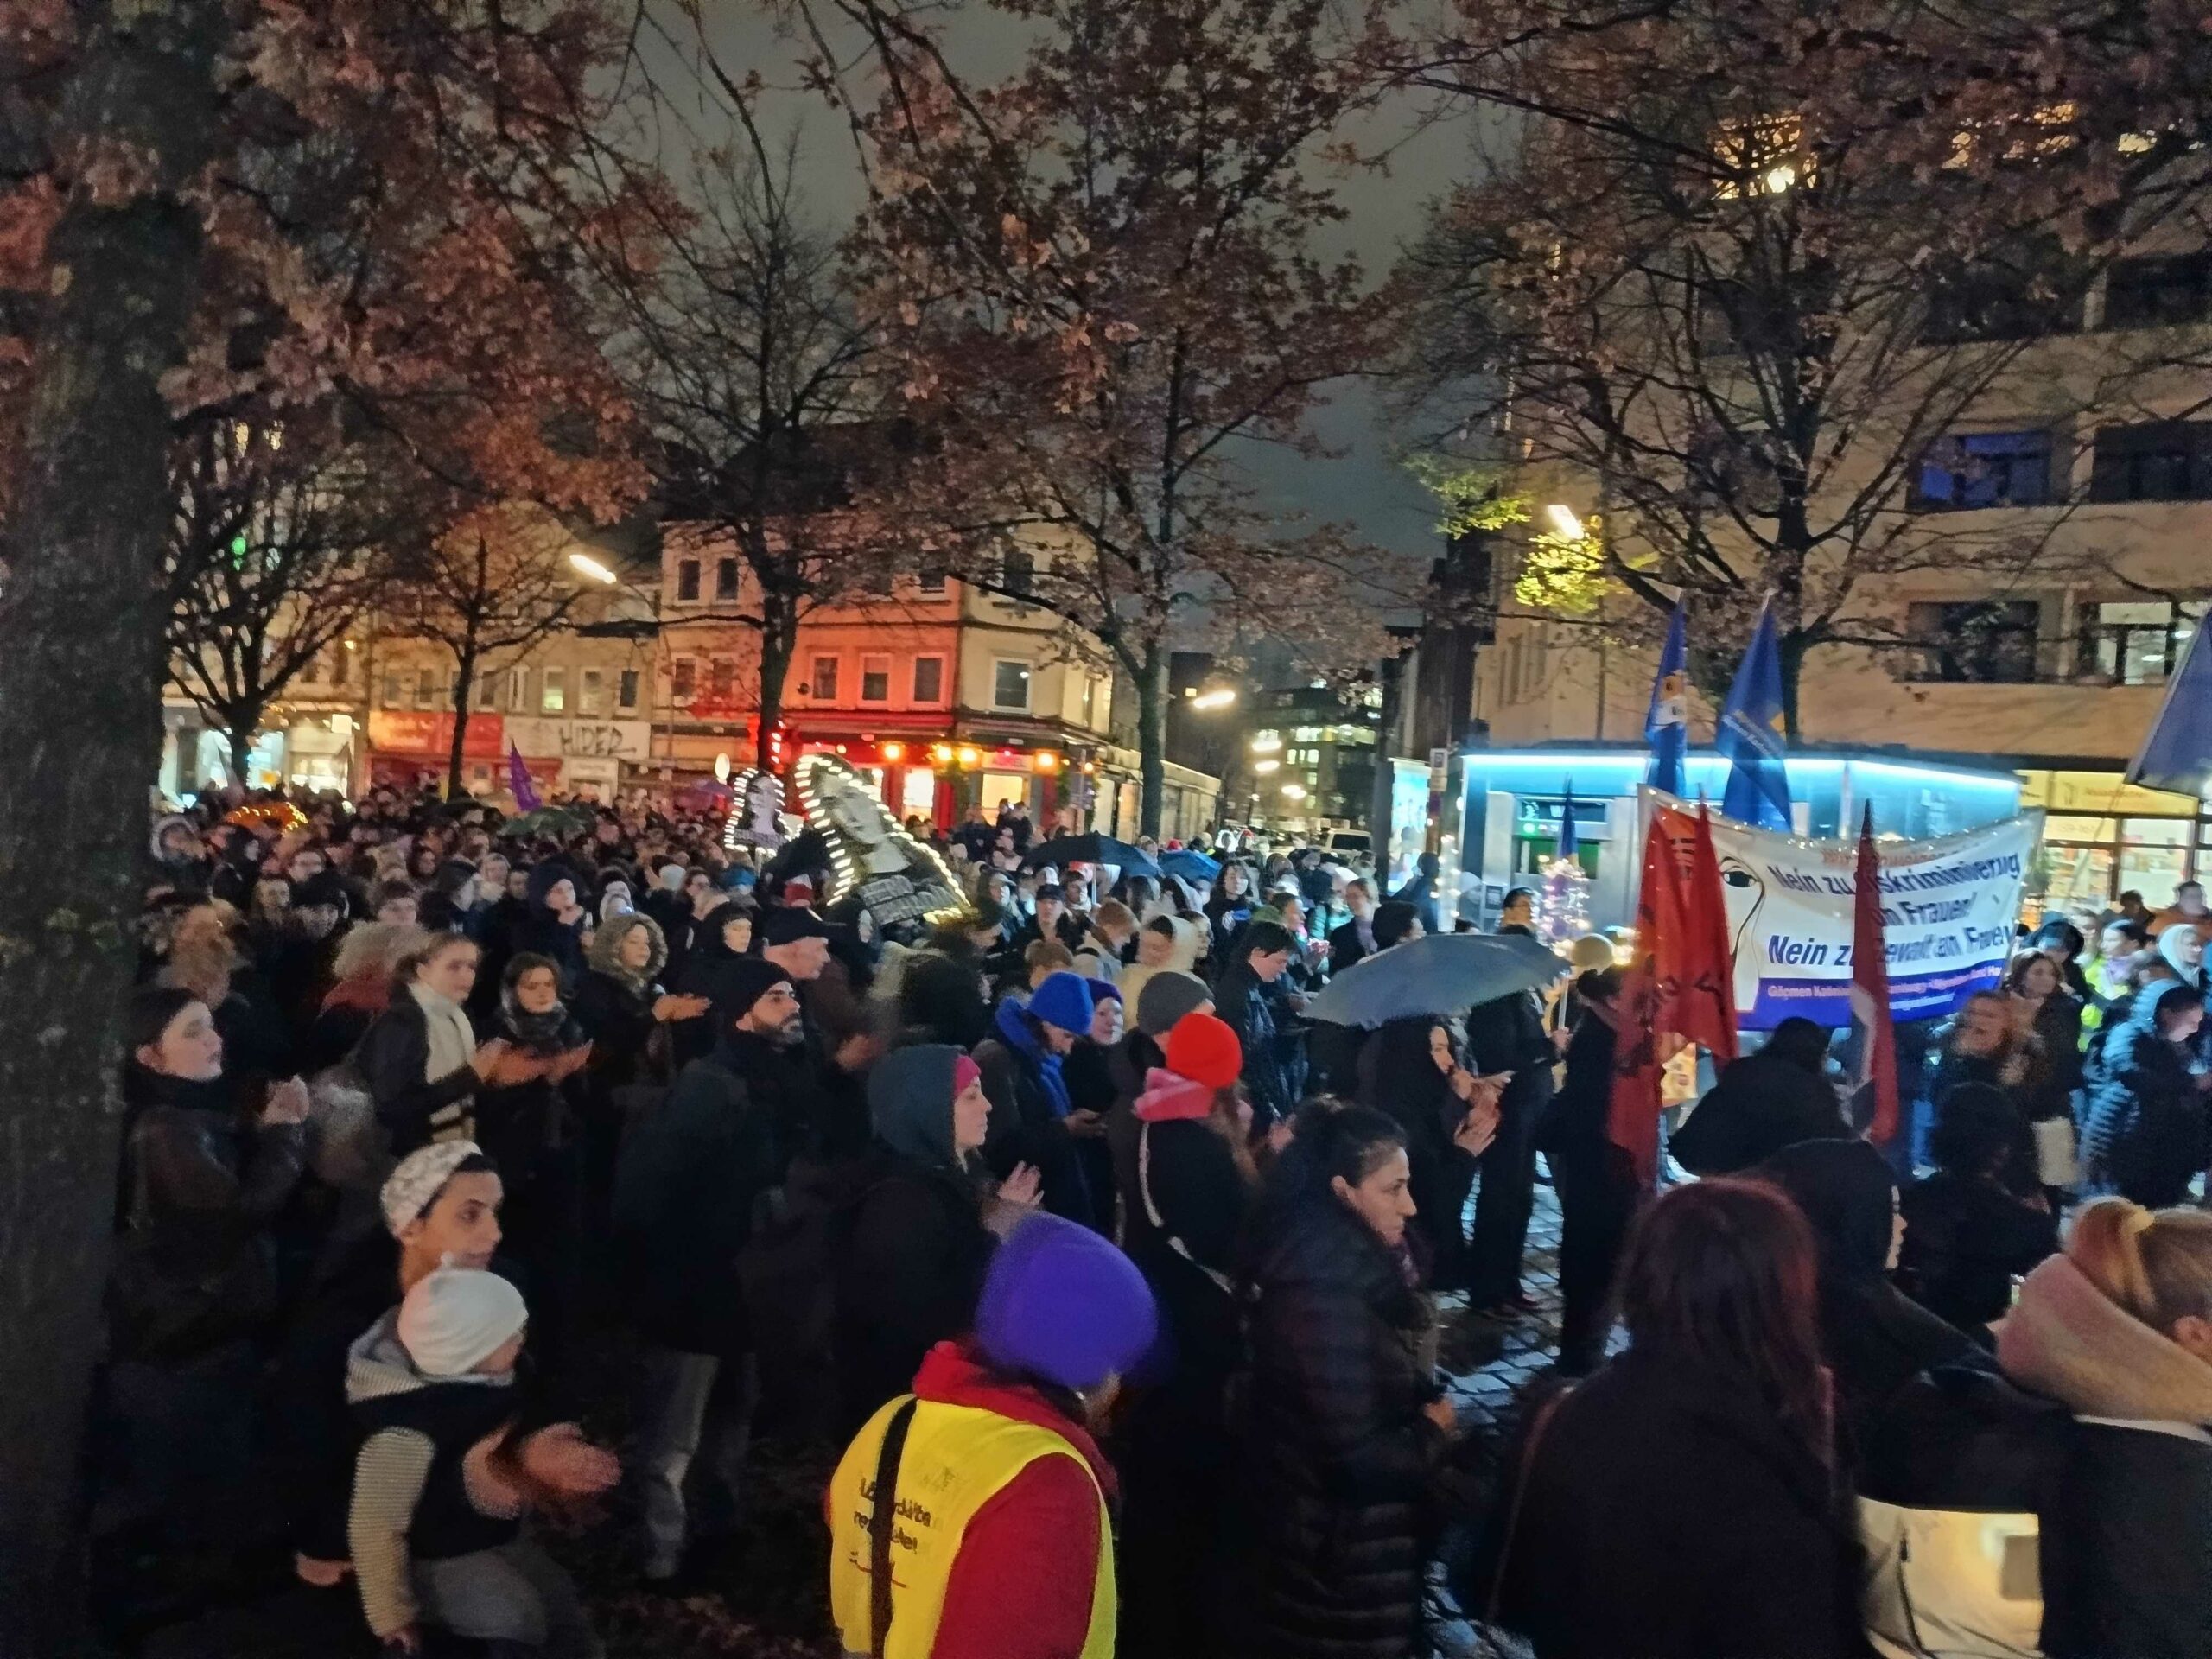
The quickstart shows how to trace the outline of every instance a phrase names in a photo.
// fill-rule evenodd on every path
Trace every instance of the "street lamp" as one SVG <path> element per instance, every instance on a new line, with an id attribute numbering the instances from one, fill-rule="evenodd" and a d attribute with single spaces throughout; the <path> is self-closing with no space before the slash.
<path id="1" fill-rule="evenodd" d="M 1237 692 L 1232 688 L 1222 687 L 1196 695 L 1192 700 L 1192 707 L 1197 711 L 1208 712 L 1232 706 L 1237 700 Z"/>
<path id="2" fill-rule="evenodd" d="M 1584 524 L 1572 509 L 1563 504 L 1554 503 L 1545 507 L 1545 512 L 1556 534 L 1570 541 L 1581 541 L 1586 534 Z"/>
<path id="3" fill-rule="evenodd" d="M 1294 802 L 1305 800 L 1308 792 L 1303 785 L 1296 783 L 1290 783 L 1282 785 L 1281 793 L 1285 798 Z"/>
<path id="4" fill-rule="evenodd" d="M 569 561 L 572 568 L 580 574 L 594 581 L 607 585 L 614 585 L 619 580 L 614 571 L 601 562 L 579 550 L 570 554 Z"/>

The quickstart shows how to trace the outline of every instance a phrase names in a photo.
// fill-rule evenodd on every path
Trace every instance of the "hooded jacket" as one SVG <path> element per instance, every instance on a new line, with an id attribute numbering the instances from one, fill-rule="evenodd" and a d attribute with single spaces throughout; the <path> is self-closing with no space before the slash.
<path id="1" fill-rule="evenodd" d="M 877 1144 L 835 1258 L 836 1344 L 845 1427 L 855 1430 L 884 1402 L 911 1388 L 918 1368 L 934 1345 L 963 1334 L 972 1324 L 977 1296 L 996 1241 L 983 1222 L 981 1190 L 955 1146 L 952 1107 L 959 1051 L 948 1046 L 926 1045 L 893 1050 L 879 1062 L 868 1077 L 868 1090 Z"/>
<path id="2" fill-rule="evenodd" d="M 2168 985 L 2152 995 L 2139 995 L 2125 1025 L 2109 1031 L 2098 1056 L 2082 1125 L 2082 1163 L 2084 1181 L 2092 1192 L 2117 1192 L 2152 1209 L 2182 1202 L 2193 1176 L 2205 1163 L 2204 1096 L 2196 1087 L 2187 1048 L 2167 1039 L 2158 1028 L 2158 1013 L 2190 995 L 2183 986 Z"/>
<path id="3" fill-rule="evenodd" d="M 396 1334 L 396 1313 L 391 1313 L 363 1334 L 348 1351 L 345 1395 L 364 1439 L 355 1467 L 347 1539 L 367 1621 L 375 1635 L 385 1638 L 416 1620 L 410 1563 L 415 1560 L 442 1560 L 499 1547 L 518 1536 L 520 1504 L 515 1495 L 488 1476 L 477 1448 L 511 1423 L 517 1409 L 512 1376 L 431 1378 L 418 1371 Z"/>
<path id="4" fill-rule="evenodd" d="M 1849 1135 L 1834 1084 L 1805 1056 L 1777 1052 L 1771 1047 L 1730 1062 L 1713 1088 L 1706 1093 L 1669 1141 L 1669 1152 L 1684 1167 L 1699 1175 L 1727 1174 L 1758 1165 L 1788 1146 L 1815 1138 L 1843 1138 Z"/>
<path id="5" fill-rule="evenodd" d="M 2063 1255 L 2046 1262 L 2024 1280 L 2016 1307 L 1999 1327 L 1998 1357 L 2005 1375 L 2019 1385 L 2060 1401 L 2075 1414 L 2055 1497 L 2042 1516 L 2043 1648 L 2050 1659 L 2181 1659 L 2204 1654 L 2212 1624 L 2212 1367 L 2111 1301 Z"/>

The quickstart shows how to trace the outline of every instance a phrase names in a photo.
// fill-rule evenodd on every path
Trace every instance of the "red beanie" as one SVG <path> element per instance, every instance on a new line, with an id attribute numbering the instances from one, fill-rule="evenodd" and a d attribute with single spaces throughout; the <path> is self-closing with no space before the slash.
<path id="1" fill-rule="evenodd" d="M 1216 1089 L 1226 1089 L 1236 1083 L 1240 1076 L 1243 1058 L 1240 1043 L 1233 1029 L 1217 1016 L 1204 1013 L 1189 1013 L 1170 1032 L 1166 1046 L 1166 1070 L 1186 1079 Z"/>

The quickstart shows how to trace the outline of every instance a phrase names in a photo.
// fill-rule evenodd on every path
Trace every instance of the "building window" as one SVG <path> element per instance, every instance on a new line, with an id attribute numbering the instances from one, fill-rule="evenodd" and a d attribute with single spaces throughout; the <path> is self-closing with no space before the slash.
<path id="1" fill-rule="evenodd" d="M 2082 314 L 2081 282 L 2054 243 L 2041 242 L 2011 257 L 1989 258 L 1938 280 L 1932 290 L 1923 338 L 1931 342 L 1952 343 L 2033 339 L 2079 329 Z"/>
<path id="2" fill-rule="evenodd" d="M 695 694 L 696 665 L 694 659 L 688 658 L 676 658 L 671 664 L 671 696 L 673 702 L 679 705 L 689 704 Z"/>
<path id="3" fill-rule="evenodd" d="M 382 677 L 382 704 L 387 709 L 396 709 L 404 706 L 408 696 L 408 676 L 404 671 L 395 669 L 387 669 Z"/>
<path id="4" fill-rule="evenodd" d="M 430 709 L 436 706 L 438 686 L 435 672 L 427 668 L 420 671 L 416 677 L 414 703 L 416 709 Z"/>
<path id="5" fill-rule="evenodd" d="M 715 658 L 710 661 L 707 694 L 716 707 L 727 707 L 735 697 L 736 664 L 733 658 Z"/>
<path id="6" fill-rule="evenodd" d="M 1908 630 L 1921 649 L 1916 679 L 1951 683 L 2019 683 L 2035 680 L 2039 605 L 2031 600 L 1912 603 L 1908 608 Z"/>
<path id="7" fill-rule="evenodd" d="M 2204 601 L 2178 604 L 2163 601 L 2120 601 L 2088 606 L 2081 643 L 2081 671 L 2101 676 L 2123 685 L 2161 684 L 2171 672 L 2208 607 Z"/>
<path id="8" fill-rule="evenodd" d="M 942 594 L 947 590 L 947 577 L 943 571 L 925 571 L 918 577 L 918 587 L 919 593 L 926 594 Z"/>
<path id="9" fill-rule="evenodd" d="M 810 695 L 816 702 L 832 702 L 838 697 L 838 658 L 833 656 L 817 656 L 812 661 L 809 683 Z"/>
<path id="10" fill-rule="evenodd" d="M 549 667 L 541 671 L 541 689 L 540 710 L 548 715 L 564 712 L 566 702 L 564 668 Z"/>
<path id="11" fill-rule="evenodd" d="M 2154 327 L 2196 323 L 2212 316 L 2212 250 L 2186 255 L 2128 258 L 2115 262 L 2108 276 L 2104 311 L 2104 326 L 2113 328 Z"/>
<path id="12" fill-rule="evenodd" d="M 2169 421 L 2104 427 L 2096 432 L 2089 497 L 2095 502 L 2212 499 L 2212 423 Z"/>
<path id="13" fill-rule="evenodd" d="M 1934 511 L 2045 505 L 2050 499 L 2052 435 L 2043 430 L 1953 435 L 1940 441 L 1926 451 L 1912 491 L 1911 505 L 1923 510 Z"/>
<path id="14" fill-rule="evenodd" d="M 1086 729 L 1096 729 L 1095 710 L 1096 702 L 1097 681 L 1096 677 L 1087 674 L 1084 677 L 1079 723 Z"/>
<path id="15" fill-rule="evenodd" d="M 678 602 L 695 602 L 700 598 L 701 584 L 701 562 L 696 559 L 683 559 L 677 563 L 677 596 Z"/>
<path id="16" fill-rule="evenodd" d="M 1005 550 L 1001 560 L 1001 585 L 1006 594 L 1018 597 L 1025 597 L 1033 594 L 1036 563 L 1033 552 L 1027 549 L 1016 547 Z"/>
<path id="17" fill-rule="evenodd" d="M 495 671 L 479 671 L 474 690 L 474 707 L 480 711 L 490 712 L 498 709 L 502 677 Z"/>
<path id="18" fill-rule="evenodd" d="M 1012 659 L 996 659 L 994 664 L 993 706 L 998 709 L 1027 711 L 1030 706 L 1032 669 L 1028 662 Z"/>
<path id="19" fill-rule="evenodd" d="M 587 668 L 580 671 L 576 713 L 586 717 L 605 714 L 605 687 L 602 670 Z"/>
<path id="20" fill-rule="evenodd" d="M 618 683 L 618 708 L 624 711 L 633 710 L 638 707 L 639 688 L 639 671 L 634 669 L 620 670 Z"/>
<path id="21" fill-rule="evenodd" d="M 517 667 L 508 671 L 508 707 L 511 712 L 520 714 L 526 712 L 528 706 L 528 671 L 525 668 Z"/>
<path id="22" fill-rule="evenodd" d="M 860 700 L 864 703 L 881 703 L 889 701 L 889 683 L 891 659 L 886 656 L 868 656 L 862 658 Z"/>
<path id="23" fill-rule="evenodd" d="M 943 698 L 944 660 L 940 656 L 917 657 L 913 664 L 912 701 L 918 705 L 936 705 Z"/>
<path id="24" fill-rule="evenodd" d="M 724 557 L 716 562 L 715 598 L 719 601 L 734 601 L 739 596 L 739 561 L 734 557 Z"/>

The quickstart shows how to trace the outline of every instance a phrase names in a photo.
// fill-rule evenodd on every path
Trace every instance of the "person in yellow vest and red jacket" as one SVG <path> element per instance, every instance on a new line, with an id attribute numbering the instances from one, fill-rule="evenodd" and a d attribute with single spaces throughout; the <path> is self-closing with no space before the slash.
<path id="1" fill-rule="evenodd" d="M 1048 1214 L 1022 1221 L 995 1253 L 981 1294 L 971 1337 L 939 1344 L 925 1357 L 911 1395 L 891 1402 L 874 1416 L 847 1449 L 827 1491 L 831 1610 L 847 1655 L 867 1659 L 1112 1659 L 1116 1643 L 1116 1596 L 1110 1515 L 1116 1479 L 1093 1437 L 1124 1376 L 1154 1345 L 1158 1325 L 1152 1294 L 1136 1268 L 1108 1241 L 1085 1227 Z"/>

